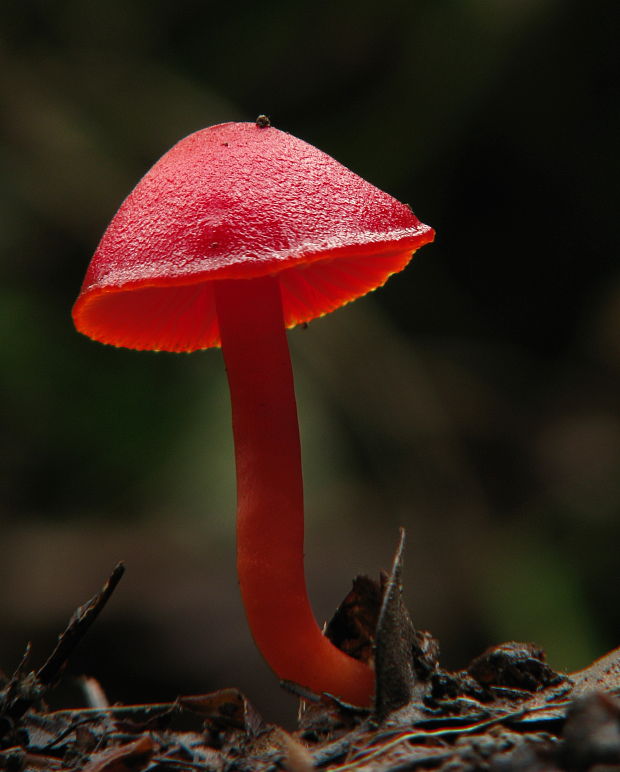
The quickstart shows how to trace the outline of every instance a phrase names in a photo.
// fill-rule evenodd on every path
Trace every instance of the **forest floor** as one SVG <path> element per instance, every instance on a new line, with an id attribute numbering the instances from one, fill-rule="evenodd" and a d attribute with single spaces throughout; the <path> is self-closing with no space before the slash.
<path id="1" fill-rule="evenodd" d="M 427 632 L 416 631 L 402 602 L 401 573 L 403 538 L 391 569 L 379 584 L 360 576 L 328 627 L 327 634 L 338 646 L 374 663 L 376 674 L 376 693 L 372 709 L 359 709 L 328 695 L 308 694 L 293 684 L 282 684 L 300 698 L 299 723 L 293 733 L 265 721 L 239 691 L 233 688 L 207 694 L 184 696 L 165 704 L 109 705 L 96 679 L 83 680 L 84 707 L 50 711 L 45 704 L 46 693 L 58 683 L 69 658 L 107 602 L 124 572 L 118 565 L 100 592 L 75 612 L 44 665 L 36 671 L 28 670 L 29 649 L 15 672 L 0 682 L 0 769 L 16 772 L 34 770 L 104 772 L 303 772 L 407 772 L 411 770 L 516 772 L 573 771 L 620 772 L 620 647 L 576 674 L 557 673 L 546 663 L 544 651 L 531 643 L 508 642 L 489 648 L 460 672 L 448 672 L 440 667 L 438 642 Z"/>

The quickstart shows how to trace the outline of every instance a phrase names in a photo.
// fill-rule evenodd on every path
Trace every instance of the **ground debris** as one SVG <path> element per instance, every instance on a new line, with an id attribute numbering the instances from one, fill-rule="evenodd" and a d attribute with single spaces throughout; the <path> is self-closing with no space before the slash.
<path id="1" fill-rule="evenodd" d="M 231 688 L 207 694 L 181 695 L 172 702 L 109 706 L 103 689 L 92 677 L 83 681 L 85 707 L 50 712 L 43 701 L 60 677 L 70 654 L 104 606 L 123 573 L 118 566 L 100 592 L 74 614 L 45 665 L 37 671 L 28 671 L 29 647 L 12 676 L 0 681 L 0 771 L 23 772 L 46 770 L 53 772 L 287 772 L 408 772 L 413 769 L 446 772 L 588 772 L 620 772 L 620 647 L 583 670 L 570 675 L 554 672 L 541 648 L 529 643 L 508 642 L 487 649 L 462 671 L 450 672 L 440 667 L 438 642 L 428 633 L 416 630 L 402 601 L 401 575 L 404 538 L 402 533 L 392 570 L 377 583 L 359 577 L 328 632 L 352 652 L 375 664 L 378 694 L 371 710 L 348 705 L 329 695 L 313 695 L 290 683 L 285 686 L 300 697 L 299 728 L 291 733 L 264 720 L 239 690 Z"/>

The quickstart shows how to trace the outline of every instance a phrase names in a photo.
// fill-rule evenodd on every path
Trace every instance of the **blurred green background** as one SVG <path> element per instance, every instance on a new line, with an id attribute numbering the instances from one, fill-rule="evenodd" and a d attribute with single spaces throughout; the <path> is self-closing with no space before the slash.
<path id="1" fill-rule="evenodd" d="M 289 721 L 295 708 L 254 650 L 243 619 L 234 574 L 234 487 L 228 400 L 219 351 L 177 356 L 116 350 L 91 342 L 73 330 L 69 314 L 91 254 L 116 207 L 150 165 L 179 138 L 208 124 L 269 114 L 274 125 L 316 145 L 411 207 L 438 232 L 436 243 L 421 250 L 407 270 L 369 297 L 290 334 L 298 390 L 307 490 L 307 574 L 317 616 L 328 618 L 358 572 L 374 575 L 389 564 L 400 524 L 408 530 L 406 598 L 416 624 L 440 637 L 445 665 L 459 668 L 489 644 L 509 639 L 534 640 L 546 647 L 552 666 L 575 670 L 619 643 L 620 441 L 620 272 L 617 256 L 618 107 L 616 57 L 617 2 L 556 0 L 336 0 L 312 3 L 133 0 L 43 2 L 5 0 L 0 9 L 1 482 L 0 667 L 14 668 L 28 639 L 34 642 L 33 665 L 39 665 L 74 608 L 94 592 L 119 558 L 129 569 L 116 595 L 72 662 L 71 672 L 95 674 L 115 701 L 156 700 L 233 685 L 239 686 L 268 718 Z"/>

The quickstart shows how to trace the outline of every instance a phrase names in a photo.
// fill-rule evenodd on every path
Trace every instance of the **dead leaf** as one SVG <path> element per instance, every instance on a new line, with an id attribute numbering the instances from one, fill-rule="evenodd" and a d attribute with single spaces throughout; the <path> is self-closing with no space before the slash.
<path id="1" fill-rule="evenodd" d="M 153 755 L 156 748 L 155 743 L 149 735 L 143 735 L 136 741 L 112 748 L 95 755 L 90 763 L 84 767 L 83 772 L 138 772 L 146 767 Z"/>

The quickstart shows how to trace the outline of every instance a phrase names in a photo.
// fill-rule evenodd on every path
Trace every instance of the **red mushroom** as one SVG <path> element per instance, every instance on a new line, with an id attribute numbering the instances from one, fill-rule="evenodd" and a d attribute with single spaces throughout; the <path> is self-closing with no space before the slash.
<path id="1" fill-rule="evenodd" d="M 222 346 L 231 394 L 238 491 L 237 530 L 237 565 L 242 596 L 254 640 L 277 676 L 319 692 L 328 692 L 357 705 L 369 705 L 375 687 L 372 668 L 337 649 L 322 633 L 309 606 L 303 567 L 303 494 L 300 443 L 292 371 L 285 329 L 325 314 L 383 284 L 390 275 L 404 268 L 415 250 L 434 239 L 432 229 L 418 221 L 410 208 L 374 187 L 317 148 L 259 121 L 215 125 L 184 138 L 158 161 L 125 200 L 106 231 L 92 259 L 72 314 L 78 331 L 102 342 L 131 348 L 179 352 Z"/>

